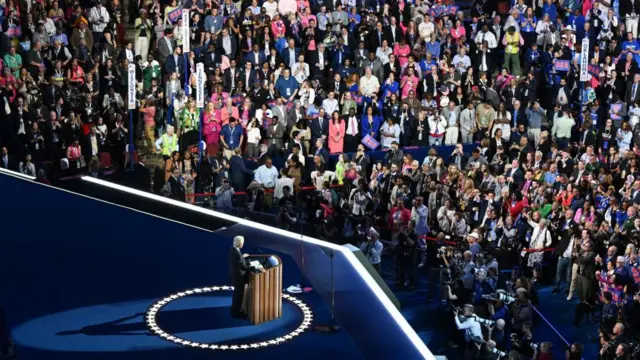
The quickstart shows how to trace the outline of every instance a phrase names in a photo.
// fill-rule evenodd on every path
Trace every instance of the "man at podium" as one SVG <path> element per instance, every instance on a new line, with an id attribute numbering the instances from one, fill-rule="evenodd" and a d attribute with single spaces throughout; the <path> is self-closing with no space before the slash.
<path id="1" fill-rule="evenodd" d="M 241 249 L 244 244 L 244 237 L 240 236 L 236 236 L 233 240 L 233 245 L 230 249 L 228 255 L 232 284 L 234 287 L 231 309 L 231 315 L 233 318 L 248 319 L 248 314 L 243 309 L 243 303 L 245 290 L 245 286 L 248 282 L 250 271 L 254 270 L 249 264 L 246 259 L 250 254 L 242 254 Z"/>

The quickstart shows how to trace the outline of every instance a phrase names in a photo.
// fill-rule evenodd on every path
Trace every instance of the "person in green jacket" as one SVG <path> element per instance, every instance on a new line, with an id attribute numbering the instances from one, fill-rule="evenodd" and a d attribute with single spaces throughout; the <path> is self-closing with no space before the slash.
<path id="1" fill-rule="evenodd" d="M 143 89 L 148 91 L 151 87 L 153 79 L 160 79 L 162 75 L 162 71 L 158 61 L 154 60 L 152 55 L 148 55 L 148 60 L 143 65 Z"/>

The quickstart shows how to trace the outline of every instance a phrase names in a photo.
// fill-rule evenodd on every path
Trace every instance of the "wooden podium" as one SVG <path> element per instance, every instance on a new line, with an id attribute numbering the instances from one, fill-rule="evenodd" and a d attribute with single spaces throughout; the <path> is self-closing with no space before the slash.
<path id="1" fill-rule="evenodd" d="M 251 258 L 258 260 L 271 257 L 277 259 L 278 263 L 275 267 L 267 268 L 265 272 L 251 272 L 248 285 L 245 289 L 245 308 L 250 320 L 254 324 L 258 324 L 280 318 L 282 314 L 282 261 L 278 256 L 272 255 L 252 255 Z"/>

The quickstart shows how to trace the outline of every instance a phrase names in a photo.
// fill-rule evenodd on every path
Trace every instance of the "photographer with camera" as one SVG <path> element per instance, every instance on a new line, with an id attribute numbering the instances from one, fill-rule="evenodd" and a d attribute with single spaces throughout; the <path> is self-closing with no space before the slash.
<path id="1" fill-rule="evenodd" d="M 380 272 L 381 255 L 384 247 L 382 243 L 378 240 L 379 234 L 375 229 L 371 228 L 369 232 L 368 236 L 365 237 L 365 241 L 360 245 L 360 249 L 375 269 Z"/>
<path id="2" fill-rule="evenodd" d="M 470 304 L 465 304 L 462 308 L 462 314 L 459 314 L 460 308 L 454 309 L 454 319 L 457 329 L 464 331 L 464 339 L 468 353 L 474 356 L 478 353 L 478 349 L 475 345 L 473 338 L 477 338 L 482 339 L 483 337 L 481 325 L 474 313 L 474 306 Z"/>

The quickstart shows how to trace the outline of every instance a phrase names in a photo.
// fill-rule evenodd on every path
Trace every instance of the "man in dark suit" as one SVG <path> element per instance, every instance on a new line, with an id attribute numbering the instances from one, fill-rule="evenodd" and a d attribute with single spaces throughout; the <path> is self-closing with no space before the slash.
<path id="1" fill-rule="evenodd" d="M 315 143 L 315 150 L 314 154 L 322 157 L 326 165 L 327 163 L 328 165 L 329 157 L 329 152 L 324 146 L 324 140 L 322 139 L 317 139 Z"/>
<path id="2" fill-rule="evenodd" d="M 385 39 L 385 33 L 381 22 L 377 22 L 376 25 L 376 29 L 373 31 L 369 33 L 369 51 L 375 53 L 377 50 L 377 48 L 382 46 L 382 43 Z"/>
<path id="3" fill-rule="evenodd" d="M 255 83 L 258 78 L 256 73 L 251 62 L 246 62 L 244 68 L 243 68 L 239 70 L 239 74 L 238 76 L 240 81 L 242 81 L 246 89 L 248 89 Z"/>
<path id="4" fill-rule="evenodd" d="M 311 137 L 312 144 L 315 144 L 317 139 L 324 137 L 322 136 L 328 137 L 329 129 L 329 120 L 326 115 L 324 108 L 319 109 L 319 115 L 317 119 L 312 120 L 310 124 L 311 130 Z"/>
<path id="5" fill-rule="evenodd" d="M 142 191 L 149 192 L 151 187 L 151 173 L 144 163 L 145 159 L 145 155 L 141 153 L 138 157 L 138 162 L 133 165 L 133 171 L 130 172 L 131 176 L 130 183 L 132 187 L 138 190 Z"/>
<path id="6" fill-rule="evenodd" d="M 635 74 L 633 78 L 633 82 L 628 84 L 627 86 L 626 97 L 627 97 L 626 102 L 628 104 L 633 104 L 638 101 L 640 100 L 640 74 Z"/>
<path id="7" fill-rule="evenodd" d="M 260 51 L 259 45 L 257 44 L 253 44 L 252 49 L 252 51 L 246 54 L 245 57 L 244 61 L 252 63 L 253 67 L 257 69 L 259 69 L 262 65 L 262 64 L 266 62 L 266 57 L 263 51 Z"/>
<path id="8" fill-rule="evenodd" d="M 180 168 L 174 168 L 171 176 L 167 181 L 170 188 L 170 198 L 179 201 L 185 202 L 186 200 L 185 187 L 179 182 L 180 172 Z"/>
<path id="9" fill-rule="evenodd" d="M 215 44 L 209 41 L 208 46 L 206 51 L 202 53 L 202 59 L 205 66 L 205 71 L 211 75 L 215 72 L 215 68 L 221 63 L 221 59 L 216 52 L 215 48 Z"/>
<path id="10" fill-rule="evenodd" d="M 565 287 L 571 284 L 571 260 L 573 249 L 568 247 L 571 245 L 571 239 L 578 225 L 572 220 L 573 215 L 573 211 L 569 209 L 562 218 L 560 218 L 558 226 L 556 230 L 558 240 L 559 240 L 555 247 L 557 258 L 556 276 L 552 293 L 554 294 L 560 292 L 560 285 L 563 280 L 565 281 Z M 566 292 L 568 296 L 569 289 L 567 287 Z"/>
<path id="11" fill-rule="evenodd" d="M 175 44 L 173 41 L 173 29 L 165 29 L 164 33 L 164 37 L 158 40 L 157 49 L 157 55 L 156 59 L 160 64 L 164 64 L 165 60 L 174 52 Z"/>
<path id="12" fill-rule="evenodd" d="M 228 28 L 223 28 L 221 36 L 216 40 L 216 48 L 220 55 L 226 55 L 230 59 L 235 59 L 237 51 L 237 44 L 235 36 L 230 35 Z"/>
<path id="13" fill-rule="evenodd" d="M 17 165 L 13 156 L 10 156 L 6 147 L 2 147 L 1 149 L 0 158 L 0 168 L 6 169 L 8 170 L 17 171 Z"/>
<path id="14" fill-rule="evenodd" d="M 250 254 L 242 254 L 241 250 L 244 244 L 244 237 L 240 236 L 236 236 L 233 240 L 233 246 L 229 249 L 228 256 L 231 282 L 234 287 L 231 309 L 231 315 L 233 318 L 248 319 L 248 315 L 246 311 L 243 310 L 243 303 L 245 290 L 245 286 L 248 282 L 248 278 L 249 272 L 253 270 L 245 258 Z"/>
<path id="15" fill-rule="evenodd" d="M 317 48 L 317 50 L 310 53 L 308 62 L 310 66 L 310 71 L 313 78 L 322 77 L 323 79 L 330 65 L 330 60 L 329 53 L 326 49 L 324 43 L 320 43 Z"/>
<path id="16" fill-rule="evenodd" d="M 391 16 L 390 23 L 384 30 L 384 32 L 385 38 L 390 46 L 392 46 L 396 43 L 400 42 L 400 40 L 402 37 L 402 33 L 400 28 L 397 24 L 396 18 Z"/>
<path id="17" fill-rule="evenodd" d="M 582 244 L 581 249 L 575 262 L 578 266 L 577 276 L 578 282 L 578 289 L 580 289 L 580 301 L 592 304 L 595 294 L 595 272 L 596 268 L 595 259 L 596 256 L 592 249 L 593 245 L 591 241 L 587 241 Z"/>
<path id="18" fill-rule="evenodd" d="M 175 72 L 177 73 L 181 79 L 184 79 L 184 60 L 182 55 L 182 51 L 180 47 L 176 47 L 172 55 L 168 56 L 164 62 L 165 66 L 164 68 L 167 75 L 169 75 Z"/>
<path id="19" fill-rule="evenodd" d="M 234 155 L 229 160 L 231 168 L 230 178 L 232 186 L 236 191 L 244 191 L 246 188 L 246 175 L 253 175 L 253 171 L 246 168 L 244 160 L 242 157 L 241 148 L 237 147 L 234 151 Z"/>
<path id="20" fill-rule="evenodd" d="M 288 46 L 281 51 L 280 55 L 282 59 L 286 66 L 291 68 L 298 59 L 298 57 L 301 53 L 300 49 L 295 46 L 295 42 L 293 39 L 289 39 Z"/>

